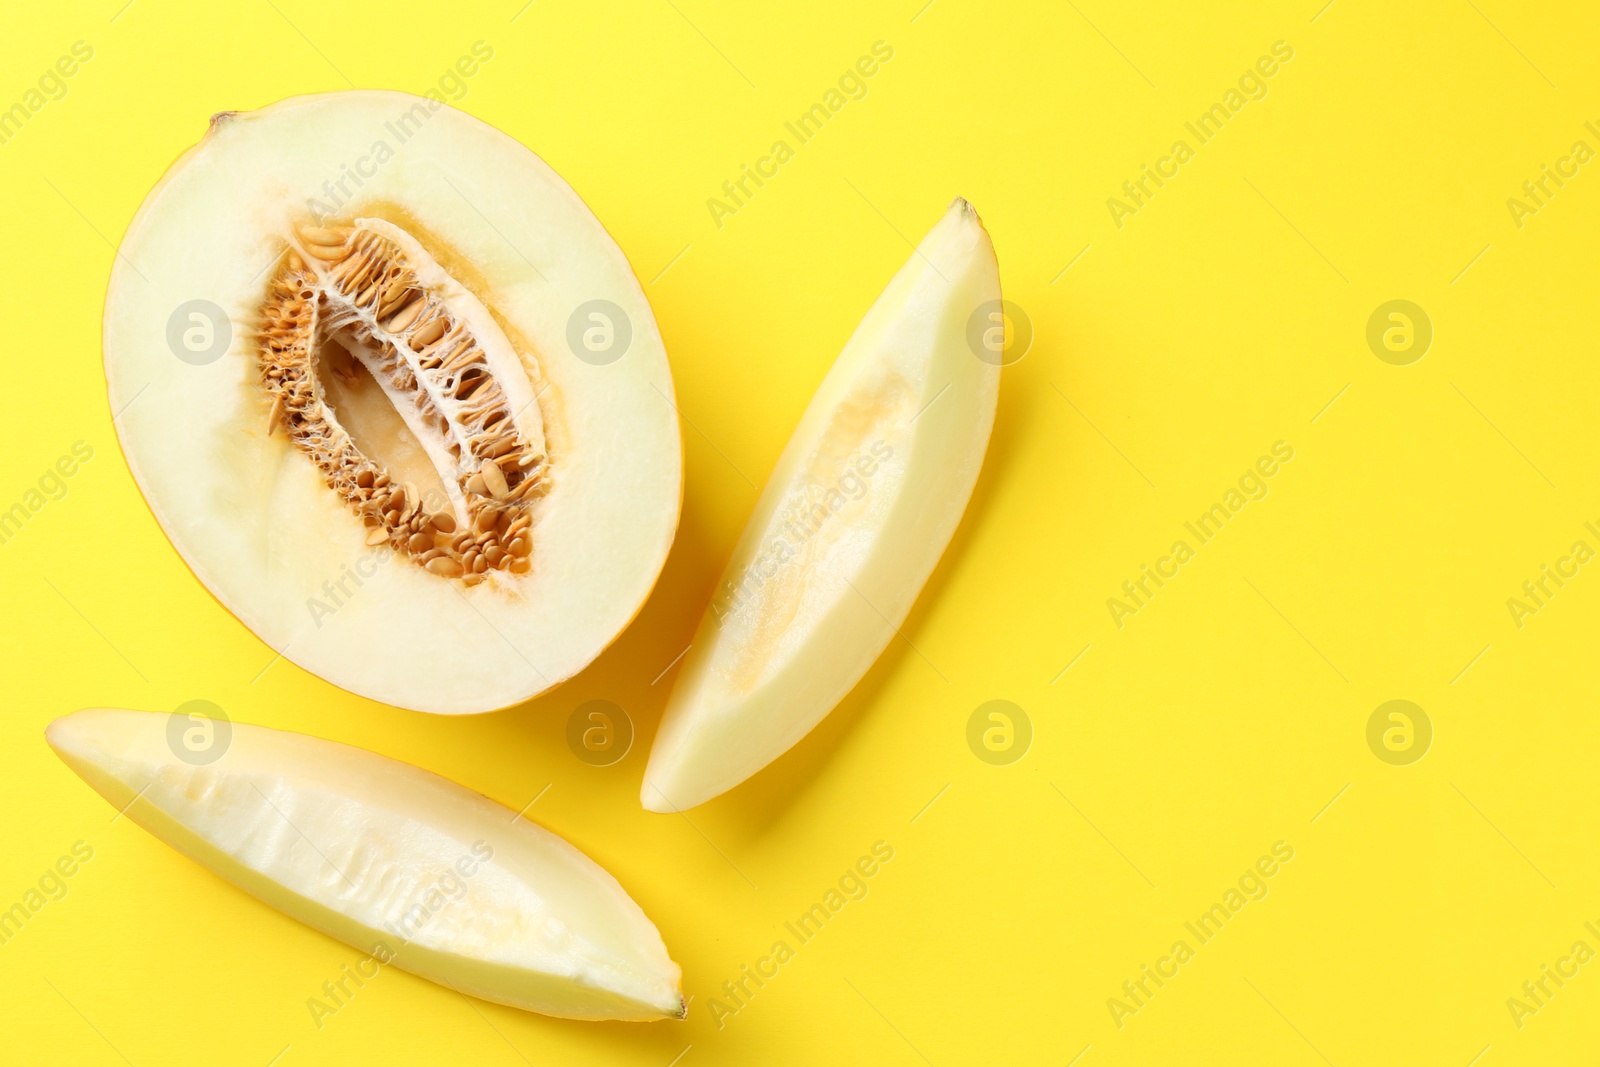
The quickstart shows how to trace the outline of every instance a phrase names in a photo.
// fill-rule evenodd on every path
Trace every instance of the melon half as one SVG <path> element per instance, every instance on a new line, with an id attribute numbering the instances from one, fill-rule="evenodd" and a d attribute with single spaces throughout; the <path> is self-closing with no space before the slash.
<path id="1" fill-rule="evenodd" d="M 648 303 L 622 252 L 574 191 L 530 150 L 490 126 L 438 102 L 391 91 L 351 91 L 290 99 L 253 113 L 223 113 L 151 192 L 127 231 L 111 274 L 104 321 L 105 368 L 116 430 L 133 476 L 168 539 L 214 597 L 280 655 L 346 690 L 400 707 L 439 713 L 474 713 L 515 705 L 548 689 L 588 665 L 634 617 L 656 581 L 676 531 L 682 492 L 681 444 L 668 362 Z"/>

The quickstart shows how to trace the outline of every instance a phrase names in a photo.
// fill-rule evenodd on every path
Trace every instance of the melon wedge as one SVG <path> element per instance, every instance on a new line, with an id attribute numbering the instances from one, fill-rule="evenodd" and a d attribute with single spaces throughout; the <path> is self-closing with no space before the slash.
<path id="1" fill-rule="evenodd" d="M 1001 306 L 998 267 L 991 241 L 970 204 L 957 199 L 869 310 L 820 386 L 772 473 L 703 617 L 672 692 L 646 770 L 640 797 L 646 809 L 666 813 L 696 806 L 747 779 L 798 742 L 852 689 L 894 637 L 957 527 L 981 468 L 997 405 L 1000 355 L 975 344 Z"/>
<path id="2" fill-rule="evenodd" d="M 634 617 L 654 585 L 675 535 L 682 489 L 681 445 L 667 358 L 648 303 L 622 252 L 574 191 L 534 153 L 501 132 L 438 101 L 380 90 L 297 97 L 252 113 L 222 113 L 150 193 L 128 228 L 112 268 L 104 315 L 105 369 L 115 428 L 130 470 L 163 531 L 206 589 L 278 654 L 342 688 L 395 706 L 438 713 L 479 713 L 522 703 L 591 663 Z"/>
<path id="3" fill-rule="evenodd" d="M 48 742 L 60 757 L 111 804 L 165 843 L 283 912 L 385 962 L 475 997 L 549 1015 L 577 1019 L 647 1020 L 685 1017 L 679 974 L 653 924 L 613 877 L 567 842 L 494 802 L 430 772 L 365 750 L 290 732 L 244 724 L 210 725 L 221 756 L 199 763 L 181 739 L 191 720 L 150 712 L 90 708 L 55 720 L 46 730 Z"/>

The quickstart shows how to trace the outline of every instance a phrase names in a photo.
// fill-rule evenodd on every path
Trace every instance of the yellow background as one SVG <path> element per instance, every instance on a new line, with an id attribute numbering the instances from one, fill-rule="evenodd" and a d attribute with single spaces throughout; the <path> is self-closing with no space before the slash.
<path id="1" fill-rule="evenodd" d="M 772 5 L 648 0 L 615 8 L 557 0 L 414 4 L 108 0 L 7 10 L 0 107 L 82 39 L 95 56 L 0 152 L 6 338 L 0 507 L 10 507 L 78 439 L 96 455 L 0 552 L 6 630 L 0 906 L 9 906 L 80 839 L 95 855 L 0 953 L 6 1062 L 95 1064 L 676 1063 L 1501 1064 L 1578 1063 L 1600 1036 L 1600 963 L 1590 963 L 1519 1029 L 1505 1002 L 1600 923 L 1596 703 L 1600 564 L 1590 564 L 1519 630 L 1505 602 L 1600 522 L 1594 291 L 1600 164 L 1590 163 L 1519 229 L 1505 203 L 1600 120 L 1596 17 L 1575 4 L 1442 3 L 996 4 L 960 0 Z M 206 595 L 162 537 L 120 460 L 100 375 L 99 312 L 114 246 L 148 189 L 215 112 L 351 85 L 426 91 L 478 39 L 495 49 L 459 105 L 532 146 L 583 195 L 631 259 L 660 319 L 686 420 L 687 489 L 680 535 L 655 595 L 619 642 L 566 687 L 515 711 L 462 721 L 404 713 L 347 695 L 280 660 Z M 82 705 L 170 710 L 189 699 L 213 700 L 232 717 L 346 740 L 424 765 L 518 808 L 550 785 L 529 813 L 611 869 L 658 924 L 694 996 L 687 1024 L 587 1025 L 521 1014 L 387 970 L 318 1030 L 305 1004 L 356 952 L 275 914 L 120 819 L 44 747 L 44 724 Z M 1005 289 L 1037 330 L 1032 352 L 1005 372 L 994 439 L 968 516 L 898 640 L 852 696 L 805 742 L 746 786 L 684 817 L 643 813 L 637 785 L 672 672 L 741 524 L 815 385 L 870 302 L 955 194 L 971 199 L 995 238 Z M 895 57 L 749 204 L 717 228 L 705 203 L 881 39 Z M 742 1010 L 716 1026 L 708 1002 L 879 839 L 895 859 Z M 1280 439 L 1295 459 L 1120 630 L 1105 604 Z M 1280 39 L 1295 58 L 1120 230 L 1105 204 Z M 1139 1012 L 1116 1025 L 1107 1004 L 1280 839 L 1295 859 Z M 627 708 L 640 736 L 622 763 L 597 770 L 565 747 L 566 716 L 590 698 Z M 981 763 L 965 743 L 968 715 L 990 698 L 1017 702 L 1035 727 L 1031 751 L 1009 767 Z M 1414 300 L 1433 322 L 1432 348 L 1409 367 L 1381 363 L 1364 340 L 1368 315 L 1390 299 Z M 1397 697 L 1422 706 L 1436 734 L 1421 762 L 1391 767 L 1367 748 L 1367 717 Z"/>

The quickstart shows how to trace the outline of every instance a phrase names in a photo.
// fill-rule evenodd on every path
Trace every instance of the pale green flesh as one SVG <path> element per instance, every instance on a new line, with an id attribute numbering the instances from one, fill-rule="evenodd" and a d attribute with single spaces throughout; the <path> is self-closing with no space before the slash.
<path id="1" fill-rule="evenodd" d="M 981 309 L 997 308 L 1001 293 L 993 246 L 971 206 L 958 200 L 926 237 L 864 317 L 813 398 L 771 476 L 720 581 L 674 685 L 646 770 L 640 798 L 646 809 L 668 813 L 698 805 L 744 781 L 795 745 L 855 686 L 894 637 L 953 534 L 974 488 L 993 424 L 1000 370 L 996 360 L 979 359 L 969 340 L 969 323 Z"/>
<path id="2" fill-rule="evenodd" d="M 109 404 L 130 471 L 174 549 L 217 600 L 277 654 L 341 688 L 387 704 L 439 714 L 472 714 L 518 705 L 573 676 L 594 660 L 639 611 L 663 566 L 675 534 L 682 488 L 681 450 L 670 368 L 648 301 L 617 244 L 569 186 L 525 146 L 463 112 L 400 92 L 353 90 L 297 98 L 220 119 L 148 195 L 118 248 L 107 293 L 103 334 Z M 327 223 L 399 227 L 430 256 L 429 290 L 451 293 L 452 307 L 474 321 L 474 337 L 515 338 L 515 351 L 490 343 L 489 358 L 511 364 L 497 377 L 526 431 L 538 430 L 548 448 L 551 482 L 533 508 L 531 570 L 469 587 L 451 584 L 366 539 L 371 530 L 281 429 L 268 434 L 271 401 L 262 385 L 257 334 L 263 302 L 296 227 L 319 218 L 326 183 L 377 141 L 391 144 L 394 156 L 337 201 Z M 412 480 L 422 491 L 439 485 L 439 472 L 414 434 L 400 438 L 394 409 L 371 421 L 342 394 L 334 404 L 401 484 Z M 198 364 L 181 359 L 168 334 L 169 318 L 193 301 L 208 301 L 227 349 Z M 597 301 L 630 330 L 627 349 L 611 363 L 591 362 L 566 328 Z M 394 131 L 420 126 L 401 143 Z"/>
<path id="3" fill-rule="evenodd" d="M 549 1015 L 583 1019 L 644 1020 L 684 1016 L 678 966 L 671 961 L 656 929 L 614 878 L 565 841 L 486 798 L 418 768 L 364 750 L 263 727 L 232 723 L 232 739 L 219 760 L 198 766 L 178 757 L 184 743 L 169 741 L 169 715 L 93 708 L 59 719 L 48 728 L 47 739 L 64 761 L 117 808 L 164 842 L 283 912 L 358 948 L 460 992 Z"/>

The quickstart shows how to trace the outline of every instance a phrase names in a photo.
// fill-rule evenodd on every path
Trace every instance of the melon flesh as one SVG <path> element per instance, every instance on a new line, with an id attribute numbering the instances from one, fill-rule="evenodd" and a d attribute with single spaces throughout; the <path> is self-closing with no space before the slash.
<path id="1" fill-rule="evenodd" d="M 61 758 L 116 808 L 170 846 L 272 906 L 376 958 L 473 996 L 549 1015 L 579 1019 L 647 1020 L 685 1017 L 679 967 L 670 959 L 658 931 L 614 878 L 566 841 L 481 795 L 419 768 L 358 748 L 265 727 L 231 723 L 231 737 L 219 759 L 199 765 L 178 757 L 166 714 L 91 708 L 58 719 L 47 728 L 47 740 Z"/>
<path id="2" fill-rule="evenodd" d="M 855 686 L 897 632 L 956 529 L 978 476 L 992 427 L 998 393 L 999 351 L 979 356 L 968 327 L 999 308 L 1000 288 L 994 248 L 976 213 L 959 199 L 922 242 L 862 320 L 810 403 L 761 495 L 704 615 L 674 687 L 643 780 L 641 803 L 651 811 L 672 812 L 703 803 L 747 779 L 798 742 Z"/>
<path id="3" fill-rule="evenodd" d="M 105 371 L 118 436 L 133 476 L 166 536 L 205 587 L 276 653 L 343 688 L 400 707 L 440 713 L 478 713 L 518 704 L 567 679 L 593 660 L 637 614 L 660 572 L 676 530 L 682 491 L 681 445 L 668 363 L 650 308 L 622 252 L 571 188 L 527 148 L 482 122 L 437 102 L 390 91 L 351 91 L 290 99 L 256 112 L 222 114 L 151 192 L 128 229 L 112 270 L 104 318 Z M 195 358 L 189 341 L 231 336 L 225 352 Z M 379 247 L 368 282 L 344 253 Z M 413 287 L 386 307 L 384 269 Z M 390 524 L 383 494 L 410 489 Z M 294 395 L 318 408 L 321 420 L 296 417 Z M 451 371 L 449 350 L 467 342 Z"/>

